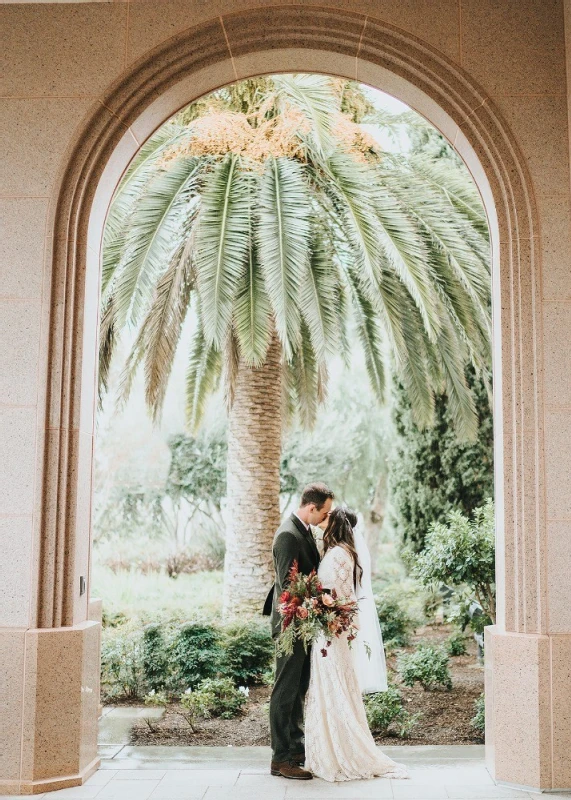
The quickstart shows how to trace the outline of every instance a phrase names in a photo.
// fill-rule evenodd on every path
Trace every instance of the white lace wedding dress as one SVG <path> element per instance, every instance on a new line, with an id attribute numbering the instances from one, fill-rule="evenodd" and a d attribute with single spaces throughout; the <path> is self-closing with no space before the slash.
<path id="1" fill-rule="evenodd" d="M 311 674 L 305 709 L 305 740 L 306 766 L 315 776 L 331 782 L 373 778 L 379 776 L 390 778 L 408 778 L 407 770 L 382 753 L 375 743 L 369 729 L 352 653 L 345 634 L 338 639 L 334 637 L 325 657 L 320 652 L 326 641 L 314 643 L 311 654 Z M 353 583 L 353 560 L 343 547 L 337 546 L 330 549 L 322 559 L 318 573 L 323 586 L 335 589 L 339 597 L 355 598 Z"/>

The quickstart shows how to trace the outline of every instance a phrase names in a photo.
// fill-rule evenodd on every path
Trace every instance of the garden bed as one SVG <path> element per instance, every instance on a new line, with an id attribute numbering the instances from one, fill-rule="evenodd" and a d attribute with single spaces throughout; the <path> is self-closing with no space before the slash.
<path id="1" fill-rule="evenodd" d="M 474 703 L 483 690 L 483 667 L 476 663 L 476 643 L 471 639 L 467 639 L 468 655 L 450 658 L 450 669 L 453 685 L 452 691 L 425 691 L 419 686 L 408 688 L 399 684 L 407 711 L 423 715 L 407 740 L 385 736 L 375 738 L 379 744 L 440 745 L 482 743 L 482 737 L 471 725 L 470 721 L 474 714 Z M 158 745 L 245 746 L 270 745 L 267 705 L 271 689 L 265 686 L 252 686 L 248 700 L 240 714 L 232 719 L 213 718 L 199 721 L 196 733 L 192 732 L 174 704 L 168 706 L 162 720 L 152 722 L 154 730 L 143 720 L 137 720 L 132 730 L 130 743 L 140 745 Z M 443 643 L 452 631 L 448 625 L 420 627 L 412 639 L 411 646 L 402 650 L 411 653 L 419 642 L 429 640 L 436 644 Z M 396 669 L 396 654 L 390 654 L 387 660 L 390 671 Z"/>

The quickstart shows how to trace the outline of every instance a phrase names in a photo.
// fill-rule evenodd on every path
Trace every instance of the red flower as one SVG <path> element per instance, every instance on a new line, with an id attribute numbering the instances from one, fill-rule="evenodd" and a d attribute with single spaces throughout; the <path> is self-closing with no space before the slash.
<path id="1" fill-rule="evenodd" d="M 282 603 L 286 603 L 291 599 L 291 595 L 289 591 L 284 591 L 280 596 L 280 602 Z"/>
<path id="2" fill-rule="evenodd" d="M 324 648 L 322 648 L 321 651 L 322 656 L 325 657 L 328 655 L 327 650 Z"/>

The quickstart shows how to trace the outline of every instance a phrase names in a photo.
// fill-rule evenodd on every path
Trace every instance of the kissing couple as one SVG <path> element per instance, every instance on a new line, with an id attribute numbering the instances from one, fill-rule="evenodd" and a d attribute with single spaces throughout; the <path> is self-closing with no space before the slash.
<path id="1" fill-rule="evenodd" d="M 379 777 L 408 778 L 405 768 L 382 753 L 375 743 L 368 726 L 362 693 L 387 690 L 386 669 L 382 637 L 372 593 L 370 556 L 364 538 L 356 529 L 357 514 L 343 507 L 332 508 L 334 494 L 324 483 L 313 483 L 304 488 L 299 509 L 282 524 L 275 535 L 273 545 L 275 583 L 264 605 L 264 614 L 271 614 L 272 636 L 277 639 L 281 631 L 281 619 L 278 607 L 293 563 L 297 561 L 299 572 L 306 575 L 315 569 L 322 585 L 342 598 L 358 601 L 357 636 L 350 647 L 346 632 L 333 639 L 325 651 L 325 639 L 316 641 L 306 652 L 300 639 L 295 640 L 293 653 L 277 656 L 275 681 L 270 701 L 270 720 L 272 755 L 271 774 L 291 779 L 308 780 L 315 776 L 331 782 Z M 311 526 L 325 528 L 322 538 L 314 533 Z"/>

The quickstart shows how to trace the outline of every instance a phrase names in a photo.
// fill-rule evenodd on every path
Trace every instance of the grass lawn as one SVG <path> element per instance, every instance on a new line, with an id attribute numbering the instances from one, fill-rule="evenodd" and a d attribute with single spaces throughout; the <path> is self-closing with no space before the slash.
<path id="1" fill-rule="evenodd" d="M 222 571 L 200 572 L 189 574 L 181 574 L 175 579 L 168 577 L 165 573 L 153 572 L 145 574 L 135 570 L 122 570 L 114 571 L 102 565 L 93 564 L 91 597 L 103 598 L 104 614 L 109 616 L 121 613 L 129 620 L 149 621 L 164 617 L 187 619 L 199 617 L 203 620 L 211 620 L 219 616 L 222 605 L 222 590 L 223 576 Z"/>

